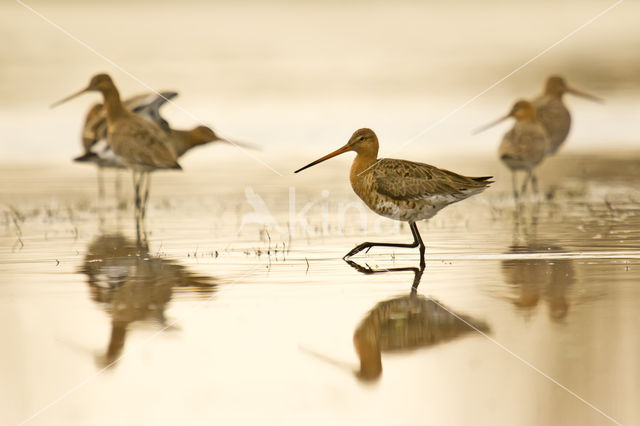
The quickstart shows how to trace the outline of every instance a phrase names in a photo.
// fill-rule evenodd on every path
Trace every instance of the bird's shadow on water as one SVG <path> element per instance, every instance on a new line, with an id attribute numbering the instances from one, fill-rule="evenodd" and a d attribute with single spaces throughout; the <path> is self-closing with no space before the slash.
<path id="1" fill-rule="evenodd" d="M 79 272 L 85 274 L 90 293 L 90 298 L 96 303 L 109 315 L 111 322 L 111 330 L 106 353 L 94 355 L 98 368 L 112 367 L 121 359 L 128 331 L 136 324 L 152 324 L 162 331 L 179 330 L 179 327 L 165 317 L 165 310 L 177 291 L 191 293 L 200 298 L 210 298 L 217 289 L 217 281 L 212 277 L 194 274 L 175 261 L 150 254 L 146 241 L 140 239 L 132 240 L 118 233 L 100 235 L 89 243 L 83 264 Z"/>
<path id="2" fill-rule="evenodd" d="M 417 294 L 417 290 L 425 270 L 423 261 L 420 267 L 404 267 L 377 269 L 346 259 L 344 261 L 359 272 L 367 275 L 403 272 L 414 272 L 409 294 L 381 301 L 374 306 L 363 318 L 354 331 L 353 343 L 360 362 L 358 367 L 339 361 L 310 349 L 300 347 L 304 352 L 318 359 L 352 373 L 363 384 L 377 383 L 382 376 L 382 353 L 407 353 L 457 339 L 472 331 L 488 333 L 490 329 L 485 322 L 454 311 L 435 299 Z"/>

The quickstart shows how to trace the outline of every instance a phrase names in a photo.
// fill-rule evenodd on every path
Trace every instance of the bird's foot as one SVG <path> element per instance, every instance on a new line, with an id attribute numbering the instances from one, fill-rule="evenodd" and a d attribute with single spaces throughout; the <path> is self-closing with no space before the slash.
<path id="1" fill-rule="evenodd" d="M 372 274 L 376 272 L 375 270 L 371 268 L 368 264 L 365 264 L 364 266 L 345 258 L 346 259 L 344 259 L 347 264 L 355 269 L 359 272 L 366 274 Z"/>
<path id="2" fill-rule="evenodd" d="M 345 260 L 350 257 L 351 257 L 365 249 L 367 250 L 366 253 L 368 253 L 368 252 L 373 245 L 370 243 L 365 242 L 358 245 L 344 256 L 343 259 Z"/>

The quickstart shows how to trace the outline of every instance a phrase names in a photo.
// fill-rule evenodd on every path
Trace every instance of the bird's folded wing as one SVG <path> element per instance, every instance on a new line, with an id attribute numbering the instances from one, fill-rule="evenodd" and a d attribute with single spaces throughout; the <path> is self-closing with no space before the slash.
<path id="1" fill-rule="evenodd" d="M 383 159 L 373 169 L 374 188 L 381 194 L 397 200 L 417 200 L 429 197 L 466 198 L 469 191 L 484 186 L 470 178 L 465 177 L 452 172 L 425 164 L 399 160 Z"/>
<path id="2" fill-rule="evenodd" d="M 159 127 L 152 123 L 140 119 L 134 123 L 130 122 L 110 134 L 110 144 L 113 150 L 120 156 L 128 162 L 157 168 L 177 168 L 177 156 L 168 141 L 166 133 Z"/>

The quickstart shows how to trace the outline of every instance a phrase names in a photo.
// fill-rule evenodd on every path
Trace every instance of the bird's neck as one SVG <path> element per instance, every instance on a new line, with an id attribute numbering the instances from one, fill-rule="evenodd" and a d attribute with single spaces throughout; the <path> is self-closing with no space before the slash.
<path id="1" fill-rule="evenodd" d="M 126 111 L 121 101 L 119 93 L 116 87 L 113 86 L 102 90 L 102 92 L 104 99 L 104 104 L 106 109 L 107 115 L 107 120 L 112 121 L 126 113 Z"/>
<path id="2" fill-rule="evenodd" d="M 536 123 L 537 121 L 537 119 L 535 115 L 530 115 L 522 117 L 517 121 L 520 123 Z"/>
<path id="3" fill-rule="evenodd" d="M 171 129 L 171 135 L 170 139 L 173 147 L 176 152 L 177 156 L 181 156 L 185 152 L 194 146 L 193 139 L 191 136 L 189 131 L 183 130 L 179 130 Z"/>
<path id="4" fill-rule="evenodd" d="M 377 160 L 377 152 L 358 152 L 352 164 L 350 176 L 352 182 L 358 178 L 372 166 Z"/>
<path id="5" fill-rule="evenodd" d="M 564 93 L 562 91 L 554 90 L 550 90 L 546 91 L 545 95 L 555 100 L 562 101 Z"/>

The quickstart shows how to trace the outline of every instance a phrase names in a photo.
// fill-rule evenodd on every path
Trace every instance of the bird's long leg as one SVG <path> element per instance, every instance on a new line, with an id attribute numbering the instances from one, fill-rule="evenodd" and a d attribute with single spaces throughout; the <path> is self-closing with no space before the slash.
<path id="1" fill-rule="evenodd" d="M 387 247 L 410 248 L 420 247 L 420 254 L 421 258 L 420 262 L 422 267 L 424 266 L 424 262 L 425 246 L 422 240 L 415 222 L 409 222 L 410 226 L 414 239 L 412 243 L 405 244 L 401 243 L 389 243 L 367 242 L 362 243 L 357 246 L 344 256 L 343 259 L 353 256 L 361 251 L 366 249 L 368 251 L 370 248 L 378 246 L 381 247 Z"/>
<path id="2" fill-rule="evenodd" d="M 133 183 L 134 189 L 134 195 L 135 217 L 136 227 L 137 241 L 140 242 L 141 240 L 140 217 L 140 183 L 139 174 L 136 170 L 132 170 Z"/>
<path id="3" fill-rule="evenodd" d="M 538 182 L 537 177 L 534 172 L 532 172 L 531 177 L 531 183 L 533 192 L 537 197 L 539 194 Z"/>
<path id="4" fill-rule="evenodd" d="M 97 177 L 98 191 L 98 195 L 100 202 L 102 202 L 104 198 L 105 194 L 103 168 L 99 166 L 97 168 Z"/>
<path id="5" fill-rule="evenodd" d="M 115 191 L 117 206 L 118 209 L 121 209 L 124 203 L 123 202 L 122 192 L 121 175 L 120 171 L 116 168 L 115 177 Z"/>
<path id="6" fill-rule="evenodd" d="M 527 176 L 526 175 L 521 190 L 521 196 L 524 196 L 525 193 L 527 188 L 528 182 L 532 180 L 532 178 L 533 174 L 531 170 L 529 170 Z"/>
<path id="7" fill-rule="evenodd" d="M 138 179 L 137 178 L 138 172 L 134 171 L 133 169 L 132 174 L 134 190 L 134 205 L 136 209 L 136 214 L 139 207 L 140 202 L 139 191 Z"/>
<path id="8" fill-rule="evenodd" d="M 145 222 L 144 218 L 138 215 L 137 217 L 136 215 L 136 221 L 137 239 L 138 243 L 144 246 L 147 244 L 147 236 Z"/>
<path id="9" fill-rule="evenodd" d="M 138 220 L 141 218 L 142 208 L 141 187 L 144 179 L 144 174 L 145 173 L 133 170 L 133 177 L 135 202 L 135 206 L 136 220 Z"/>
<path id="10" fill-rule="evenodd" d="M 514 171 L 512 171 L 512 188 L 515 202 L 517 203 L 518 201 L 517 181 L 516 176 L 516 172 Z"/>
<path id="11" fill-rule="evenodd" d="M 142 200 L 142 210 L 141 215 L 143 219 L 145 218 L 146 214 L 146 210 L 147 204 L 149 197 L 151 181 L 151 174 L 148 172 L 144 172 L 143 175 L 143 180 L 144 194 Z"/>

